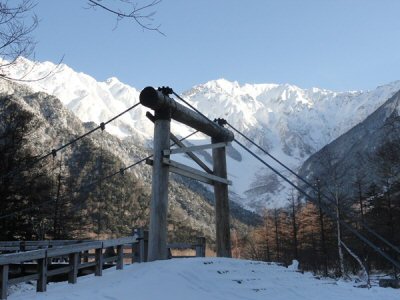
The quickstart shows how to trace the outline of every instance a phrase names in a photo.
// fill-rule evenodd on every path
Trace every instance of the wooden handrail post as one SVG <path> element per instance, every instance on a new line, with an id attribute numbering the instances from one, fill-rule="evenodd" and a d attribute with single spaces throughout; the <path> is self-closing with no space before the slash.
<path id="1" fill-rule="evenodd" d="M 136 246 L 135 251 L 136 249 L 136 254 L 135 256 L 137 260 L 137 262 L 141 263 L 145 262 L 145 256 L 147 252 L 145 249 L 145 243 L 144 230 L 143 228 L 139 228 L 135 230 L 135 231 L 138 236 L 138 243 L 134 246 Z"/>
<path id="2" fill-rule="evenodd" d="M 206 245 L 206 241 L 205 237 L 197 237 L 197 239 L 196 243 L 197 243 L 195 248 L 196 252 L 196 257 L 205 257 Z"/>
<path id="3" fill-rule="evenodd" d="M 171 122 L 169 109 L 161 109 L 155 111 L 154 136 L 154 146 L 152 179 L 152 195 L 150 209 L 149 243 L 148 256 L 148 261 L 162 260 L 168 258 L 167 249 L 167 222 L 168 200 L 168 190 L 169 166 L 163 163 L 163 150 L 170 150 L 170 124 Z"/>
<path id="4" fill-rule="evenodd" d="M 39 277 L 37 281 L 37 286 L 36 291 L 39 292 L 45 292 L 47 288 L 47 271 L 48 269 L 47 264 L 48 260 L 46 256 L 45 258 L 40 259 L 39 258 L 37 262 L 38 264 L 38 271 Z"/>
<path id="5" fill-rule="evenodd" d="M 103 264 L 104 263 L 103 250 L 104 249 L 100 248 L 95 250 L 95 260 L 96 264 L 95 269 L 95 276 L 102 276 Z"/>
<path id="6" fill-rule="evenodd" d="M 124 257 L 123 254 L 124 254 L 123 250 L 124 246 L 122 245 L 118 245 L 117 248 L 117 256 L 116 269 L 118 270 L 122 270 L 123 268 L 123 261 Z"/>
<path id="7" fill-rule="evenodd" d="M 0 276 L 1 286 L 0 295 L 0 299 L 7 299 L 8 280 L 9 266 L 10 265 L 0 265 Z"/>
<path id="8" fill-rule="evenodd" d="M 68 283 L 73 284 L 74 284 L 77 282 L 78 268 L 79 253 L 71 253 L 73 254 L 69 254 L 69 265 L 73 268 L 69 271 L 68 276 Z"/>

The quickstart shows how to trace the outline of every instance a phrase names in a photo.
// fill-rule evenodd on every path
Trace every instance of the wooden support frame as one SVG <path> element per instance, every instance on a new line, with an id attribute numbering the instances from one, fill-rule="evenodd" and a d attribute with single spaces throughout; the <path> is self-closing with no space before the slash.
<path id="1" fill-rule="evenodd" d="M 164 157 L 165 156 L 172 154 L 184 153 L 191 152 L 199 151 L 207 149 L 211 149 L 225 147 L 229 145 L 229 143 L 223 142 L 222 143 L 208 144 L 204 145 L 200 145 L 187 147 L 183 147 L 175 149 L 163 150 Z"/>
<path id="2" fill-rule="evenodd" d="M 192 152 L 186 152 L 185 154 L 188 156 L 206 172 L 211 174 L 212 172 L 212 170 Z M 170 137 L 173 142 L 179 147 L 182 148 L 187 147 L 172 133 L 170 133 Z M 147 112 L 146 115 L 147 118 L 154 123 L 155 119 L 155 117 L 149 112 Z"/>
<path id="3" fill-rule="evenodd" d="M 154 110 L 155 114 L 154 119 L 148 112 L 147 116 L 154 122 L 154 151 L 153 160 L 145 161 L 153 166 L 152 198 L 151 203 L 148 261 L 168 258 L 166 241 L 167 225 L 166 219 L 168 203 L 168 175 L 170 171 L 185 176 L 210 184 L 214 185 L 217 237 L 217 256 L 231 257 L 228 187 L 231 182 L 227 180 L 226 159 L 226 149 L 227 143 L 235 139 L 233 133 L 218 123 L 213 122 L 196 112 L 178 103 L 165 94 L 150 87 L 146 87 L 140 94 L 140 100 L 141 104 Z M 212 144 L 186 147 L 181 143 L 177 143 L 180 149 L 170 149 L 169 140 L 171 136 L 170 129 L 170 119 L 183 123 L 206 134 L 212 138 Z M 207 172 L 203 172 L 198 170 L 170 160 L 169 155 L 177 153 L 185 153 Z M 191 152 L 212 148 L 214 169 L 213 173 L 200 159 Z"/>

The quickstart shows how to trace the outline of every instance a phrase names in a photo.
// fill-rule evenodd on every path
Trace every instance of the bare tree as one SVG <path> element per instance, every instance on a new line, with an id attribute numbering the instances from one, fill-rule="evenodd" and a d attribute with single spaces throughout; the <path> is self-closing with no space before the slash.
<path id="1" fill-rule="evenodd" d="M 36 42 L 34 40 L 31 35 L 38 25 L 38 17 L 32 12 L 36 3 L 31 0 L 21 0 L 17 1 L 0 1 L 0 56 L 2 59 L 0 63 L 0 76 L 7 79 L 7 69 L 16 63 L 18 58 L 22 56 L 26 57 L 30 57 L 33 53 Z"/>

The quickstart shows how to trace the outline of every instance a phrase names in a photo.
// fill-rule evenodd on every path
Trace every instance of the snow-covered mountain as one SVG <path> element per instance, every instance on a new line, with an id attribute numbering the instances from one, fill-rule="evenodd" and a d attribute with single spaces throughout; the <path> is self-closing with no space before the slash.
<path id="1" fill-rule="evenodd" d="M 293 169 L 297 170 L 308 157 L 362 121 L 400 89 L 400 81 L 379 87 L 375 90 L 364 92 L 335 92 L 318 88 L 304 89 L 289 84 L 241 84 L 220 79 L 196 86 L 181 95 L 210 118 L 224 118 L 233 125 Z M 56 96 L 83 121 L 93 121 L 97 123 L 107 120 L 124 110 L 138 101 L 140 92 L 113 77 L 103 82 L 98 82 L 88 75 L 76 72 L 62 63 L 52 75 L 38 81 L 26 82 L 30 87 L 37 91 L 42 91 Z M 229 150 L 228 171 L 233 183 L 231 189 L 233 197 L 239 200 L 248 207 L 255 208 L 266 206 L 283 205 L 291 190 L 273 174 L 235 144 Z M 106 127 L 109 132 L 121 138 L 133 138 L 139 143 L 145 143 L 152 138 L 153 124 L 145 118 L 146 107 L 139 107 Z M 54 70 L 55 65 L 49 62 L 36 63 L 23 59 L 10 70 L 10 76 L 16 78 L 32 79 L 39 78 Z M 175 134 L 182 136 L 192 131 L 184 125 L 173 123 L 172 130 Z M 189 141 L 195 144 L 204 143 L 204 136 L 196 135 Z M 202 153 L 206 160 L 210 158 L 209 154 Z"/>

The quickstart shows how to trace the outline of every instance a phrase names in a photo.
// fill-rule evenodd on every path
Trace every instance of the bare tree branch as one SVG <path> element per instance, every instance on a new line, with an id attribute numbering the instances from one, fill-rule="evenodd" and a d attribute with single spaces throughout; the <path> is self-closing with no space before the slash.
<path id="1" fill-rule="evenodd" d="M 131 19 L 135 21 L 139 26 L 146 30 L 155 31 L 163 35 L 166 35 L 160 31 L 160 25 L 155 26 L 152 24 L 154 20 L 153 17 L 155 15 L 155 11 L 148 11 L 158 5 L 163 0 L 153 0 L 147 4 L 139 6 L 137 2 L 132 0 L 87 0 L 90 7 L 95 8 L 99 8 L 104 10 L 116 16 L 117 18 L 117 23 L 124 19 Z M 122 2 L 126 8 L 122 10 L 121 6 L 114 4 L 116 2 Z"/>
<path id="2" fill-rule="evenodd" d="M 17 62 L 17 58 L 21 56 L 28 57 L 32 55 L 36 43 L 30 34 L 38 27 L 38 18 L 32 11 L 36 4 L 33 0 L 5 1 L 4 0 L 0 2 L 0 56 L 2 60 L 0 64 L 0 74 L 5 76 L 6 71 L 9 67 Z"/>

